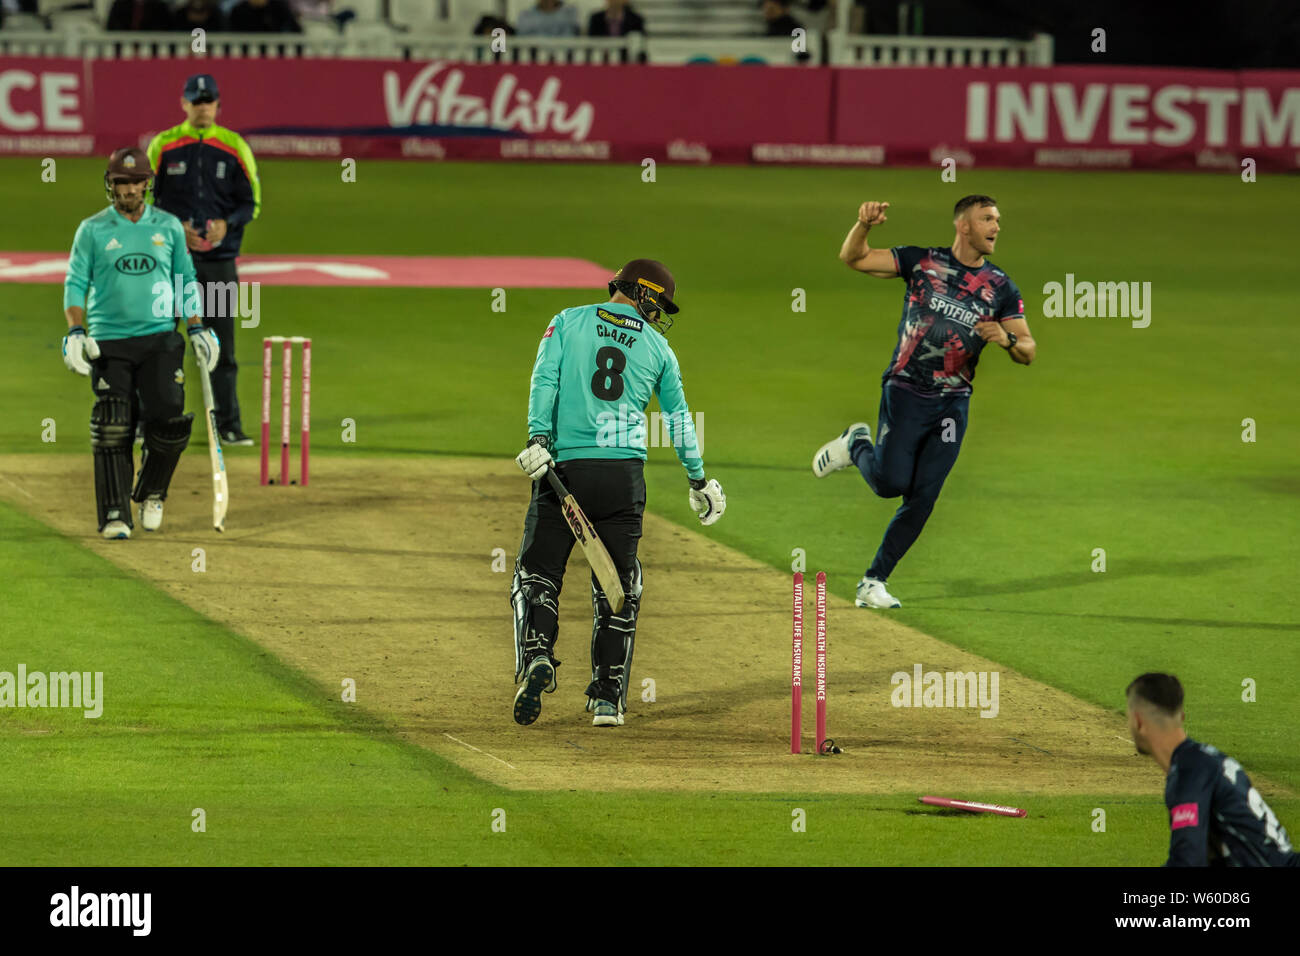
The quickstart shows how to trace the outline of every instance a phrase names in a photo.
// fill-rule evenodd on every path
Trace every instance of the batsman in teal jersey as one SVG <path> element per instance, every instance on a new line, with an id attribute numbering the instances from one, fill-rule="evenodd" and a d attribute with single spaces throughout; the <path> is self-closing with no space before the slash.
<path id="1" fill-rule="evenodd" d="M 185 340 L 176 330 L 178 315 L 184 310 L 197 359 L 213 369 L 220 349 L 215 334 L 203 326 L 195 272 L 180 219 L 145 202 L 153 180 L 147 155 L 138 148 L 122 148 L 112 154 L 103 181 L 111 206 L 82 221 L 75 236 L 65 282 L 64 308 L 68 329 L 62 351 L 67 369 L 90 378 L 95 397 L 90 423 L 99 532 L 107 539 L 129 539 L 133 525 L 130 501 L 139 503 L 141 525 L 150 532 L 160 528 L 165 497 L 179 458 L 189 441 L 193 415 L 185 413 L 183 360 Z M 132 491 L 133 453 L 133 397 L 138 405 L 144 436 L 141 465 Z"/>
<path id="2" fill-rule="evenodd" d="M 615 613 L 593 573 L 592 578 L 593 628 L 591 647 L 592 678 L 585 691 L 594 726 L 623 725 L 642 586 L 642 568 L 637 556 L 646 496 L 643 470 L 647 447 L 646 406 L 657 395 L 669 435 L 689 478 L 689 505 L 705 526 L 715 523 L 725 510 L 726 498 L 717 480 L 707 480 L 677 361 L 665 336 L 673 321 L 675 284 L 669 271 L 658 261 L 637 258 L 623 267 L 609 283 L 609 302 L 566 309 L 554 317 L 541 339 L 533 371 L 528 412 L 529 441 L 516 461 L 534 482 L 510 594 L 515 618 L 516 682 L 523 680 L 514 700 L 514 720 L 527 726 L 540 716 L 542 693 L 556 690 L 558 599 L 574 538 L 557 494 L 544 478 L 552 467 L 585 512 L 615 565 L 625 596 L 623 608 Z"/>

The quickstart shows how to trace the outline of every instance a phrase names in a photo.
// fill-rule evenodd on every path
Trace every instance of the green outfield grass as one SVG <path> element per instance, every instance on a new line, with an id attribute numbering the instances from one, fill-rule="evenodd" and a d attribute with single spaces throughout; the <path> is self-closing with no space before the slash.
<path id="1" fill-rule="evenodd" d="M 72 668 L 90 660 L 105 672 L 106 711 L 96 720 L 71 710 L 9 710 L 0 718 L 0 769 L 7 781 L 0 816 L 0 865 L 405 865 L 626 863 L 655 865 L 732 864 L 839 865 L 1147 864 L 1159 855 L 1163 825 L 1159 795 L 1140 800 L 1088 796 L 1035 801 L 1026 820 L 942 816 L 919 809 L 914 796 L 830 797 L 786 794 L 720 795 L 521 793 L 494 787 L 420 748 L 402 743 L 387 729 L 259 649 L 7 506 L 0 504 L 0 572 L 16 598 L 0 608 L 6 667 L 23 660 L 31 670 Z M 1107 833 L 1093 835 L 1088 826 L 1095 806 L 1107 810 Z M 79 616 L 87 592 L 112 613 Z M 794 809 L 806 811 L 807 832 L 792 831 Z M 206 812 L 206 832 L 191 830 L 194 808 Z M 493 812 L 505 810 L 505 833 L 492 831 Z M 987 797 L 1013 801 L 1013 791 Z"/>
<path id="2" fill-rule="evenodd" d="M 1190 733 L 1233 753 L 1250 772 L 1299 789 L 1300 613 L 1295 596 L 1300 487 L 1289 293 L 1287 236 L 1300 210 L 1295 180 L 1269 176 L 1250 186 L 1231 175 L 962 172 L 958 184 L 942 184 L 936 171 L 660 167 L 656 184 L 641 183 L 639 167 L 361 162 L 357 184 L 342 184 L 332 163 L 264 162 L 265 209 L 244 247 L 248 253 L 527 254 L 586 257 L 612 268 L 635 256 L 661 257 L 676 273 L 681 314 L 671 334 L 693 409 L 703 414 L 705 467 L 727 487 L 728 515 L 706 534 L 782 569 L 797 547 L 848 598 L 897 503 L 877 500 L 852 473 L 815 482 L 808 468 L 815 447 L 853 420 L 876 421 L 880 376 L 894 343 L 903 285 L 852 274 L 835 257 L 859 201 L 882 198 L 893 203 L 877 244 L 947 245 L 954 199 L 980 191 L 998 197 L 1004 226 L 995 259 L 1021 286 L 1040 359 L 1025 369 L 989 349 L 980 368 L 965 447 L 926 531 L 891 579 L 902 621 L 1121 714 L 1124 684 L 1143 669 L 1174 670 L 1187 684 Z M 1162 860 L 1165 829 L 1157 779 L 1147 803 L 1095 795 L 1046 802 L 1025 822 L 908 815 L 913 797 L 859 798 L 616 796 L 592 803 L 578 794 L 518 795 L 495 789 L 328 702 L 324 692 L 248 644 L 4 506 L 4 660 L 34 664 L 59 646 L 71 660 L 93 655 L 133 693 L 97 723 L 62 713 L 0 712 L 0 776 L 19 781 L 0 805 L 1 862 L 586 862 L 614 835 L 645 863 L 1147 863 Z M 439 454 L 513 457 L 524 440 L 529 371 L 539 336 L 554 311 L 601 298 L 596 291 L 508 289 L 508 311 L 493 314 L 488 291 L 265 288 L 262 326 L 240 336 L 240 360 L 256 368 L 262 333 L 314 336 L 313 451 L 320 455 Z M 0 283 L 0 452 L 83 453 L 89 389 L 61 366 L 61 288 Z M 2 159 L 0 171 L 12 223 L 6 249 L 66 250 L 77 222 L 103 205 L 100 161 L 60 160 L 56 184 L 40 183 L 38 161 Z M 1153 322 L 1041 317 L 1044 282 L 1077 279 L 1153 283 Z M 654 449 L 647 471 L 651 509 L 690 527 L 682 473 L 669 449 Z M 87 593 L 110 594 L 126 616 L 86 625 Z M 1300 801 L 1268 798 L 1284 823 L 1300 828 Z M 241 390 L 249 426 L 259 381 L 246 373 Z M 209 834 L 189 833 L 191 807 L 209 809 Z M 790 834 L 790 807 L 809 809 L 809 833 Z M 1087 828 L 1094 806 L 1111 807 L 1107 835 Z M 508 834 L 491 834 L 488 814 L 499 805 L 509 812 Z M 356 420 L 358 444 L 342 446 L 335 436 L 344 417 Z M 91 814 L 113 821 L 91 836 L 73 822 Z M 668 835 L 655 827 L 669 803 L 681 826 Z M 43 419 L 59 422 L 60 442 L 40 444 Z M 1258 442 L 1241 442 L 1242 419 L 1257 421 Z M 1241 702 L 1245 679 L 1258 681 L 1258 702 Z M 792 290 L 806 290 L 807 312 L 791 312 Z M 1095 548 L 1106 549 L 1107 572 L 1090 571 Z"/>

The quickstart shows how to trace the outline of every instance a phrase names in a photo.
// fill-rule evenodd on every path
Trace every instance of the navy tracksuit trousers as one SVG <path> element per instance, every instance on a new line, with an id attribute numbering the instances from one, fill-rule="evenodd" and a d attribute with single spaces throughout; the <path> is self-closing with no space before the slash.
<path id="1" fill-rule="evenodd" d="M 926 397 L 896 384 L 883 385 L 875 442 L 858 441 L 850 449 L 852 459 L 873 491 L 882 498 L 902 497 L 903 501 L 889 525 L 866 575 L 884 582 L 919 535 L 933 509 L 944 482 L 955 463 L 967 426 L 970 395 Z"/>

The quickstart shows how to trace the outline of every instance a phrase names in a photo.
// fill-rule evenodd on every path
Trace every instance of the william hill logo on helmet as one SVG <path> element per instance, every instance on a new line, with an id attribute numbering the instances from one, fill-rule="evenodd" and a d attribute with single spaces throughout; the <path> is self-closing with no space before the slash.
<path id="1" fill-rule="evenodd" d="M 603 309 L 598 308 L 597 313 L 598 317 L 617 326 L 637 331 L 643 331 L 643 324 L 640 319 L 616 314 Z"/>

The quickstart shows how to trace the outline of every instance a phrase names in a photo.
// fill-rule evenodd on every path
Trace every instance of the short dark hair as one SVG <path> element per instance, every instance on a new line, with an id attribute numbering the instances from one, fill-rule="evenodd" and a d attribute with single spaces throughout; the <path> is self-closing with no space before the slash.
<path id="1" fill-rule="evenodd" d="M 1174 675 L 1155 672 L 1142 674 L 1132 681 L 1126 689 L 1126 695 L 1130 700 L 1136 698 L 1149 704 L 1170 716 L 1175 716 L 1183 709 L 1184 693 L 1182 685 Z"/>
<path id="2" fill-rule="evenodd" d="M 980 194 L 968 195 L 959 200 L 954 207 L 954 218 L 960 217 L 965 211 L 974 206 L 984 207 L 997 205 L 997 201 L 993 198 L 989 196 Z"/>

